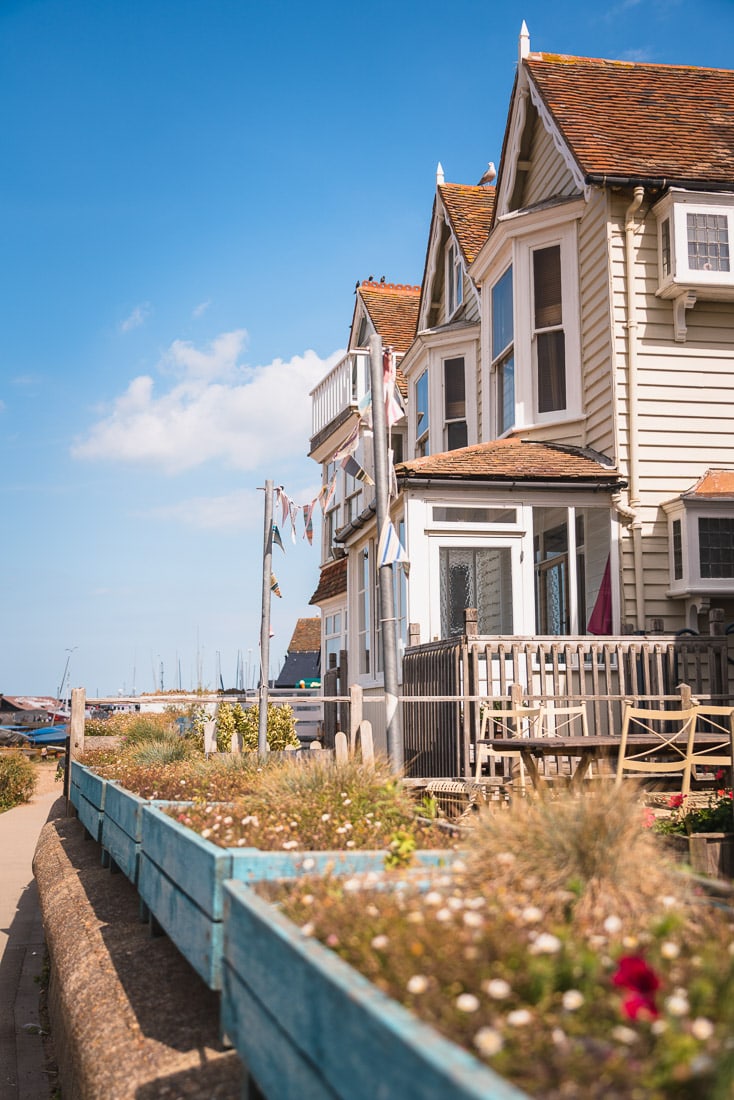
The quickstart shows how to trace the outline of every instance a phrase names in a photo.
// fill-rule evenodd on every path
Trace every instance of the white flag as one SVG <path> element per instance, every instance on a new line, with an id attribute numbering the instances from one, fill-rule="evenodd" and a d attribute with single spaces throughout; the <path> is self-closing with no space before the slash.
<path id="1" fill-rule="evenodd" d="M 399 537 L 392 522 L 387 518 L 383 527 L 378 544 L 378 567 L 408 562 L 408 556 L 400 541 Z"/>

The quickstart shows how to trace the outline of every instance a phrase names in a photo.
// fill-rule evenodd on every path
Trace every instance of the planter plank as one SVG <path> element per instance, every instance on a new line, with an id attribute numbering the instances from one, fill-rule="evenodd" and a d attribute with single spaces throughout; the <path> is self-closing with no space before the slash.
<path id="1" fill-rule="evenodd" d="M 77 812 L 79 819 L 85 828 L 95 841 L 100 842 L 102 834 L 103 819 L 104 815 L 99 809 L 85 798 L 80 790 L 78 794 L 78 800 L 76 804 Z"/>
<path id="2" fill-rule="evenodd" d="M 496 1100 L 528 1100 L 522 1093 L 454 1043 L 449 1042 L 383 993 L 321 944 L 302 935 L 298 927 L 240 883 L 228 882 L 225 887 L 225 974 L 223 1020 L 228 1036 L 260 1084 L 268 1070 L 265 1062 L 275 1053 L 261 1048 L 248 1027 L 239 1027 L 261 1012 L 263 1028 L 277 1024 L 284 1042 L 305 1065 L 317 1067 L 325 1085 L 321 1100 L 376 1100 Z M 269 1100 L 285 1100 L 294 1094 L 285 1079 L 267 1089 Z"/>

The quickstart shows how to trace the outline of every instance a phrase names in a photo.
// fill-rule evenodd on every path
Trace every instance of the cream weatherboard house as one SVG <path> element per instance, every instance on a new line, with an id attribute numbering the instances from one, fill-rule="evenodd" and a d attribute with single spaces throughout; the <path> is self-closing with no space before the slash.
<path id="1" fill-rule="evenodd" d="M 348 356 L 314 392 L 312 453 L 330 483 L 333 457 L 356 423 L 365 385 L 366 339 L 374 331 L 398 352 L 407 417 L 393 428 L 397 490 L 390 511 L 410 561 L 410 571 L 396 570 L 397 619 L 403 646 L 411 623 L 423 643 L 462 633 L 464 608 L 476 608 L 481 636 L 637 634 L 705 629 L 710 606 L 724 608 L 724 622 L 734 621 L 734 276 L 730 256 L 734 219 L 734 72 L 534 54 L 524 25 L 499 168 L 476 186 L 445 184 L 439 172 L 421 289 L 364 284 L 358 288 Z M 343 477 L 324 531 L 323 571 L 313 602 L 321 608 L 325 665 L 338 649 L 349 653 L 349 675 L 367 689 L 381 684 L 377 650 L 374 492 Z M 362 437 L 359 462 L 369 472 L 371 437 Z"/>

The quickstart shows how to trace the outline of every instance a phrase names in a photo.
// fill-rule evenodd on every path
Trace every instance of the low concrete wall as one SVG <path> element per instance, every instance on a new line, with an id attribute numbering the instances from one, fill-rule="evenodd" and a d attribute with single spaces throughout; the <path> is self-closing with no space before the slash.
<path id="1" fill-rule="evenodd" d="M 63 1100 L 239 1100 L 244 1074 L 238 1056 L 219 1043 L 219 1002 L 165 937 L 151 938 L 148 927 L 140 922 L 138 894 L 123 876 L 101 868 L 100 847 L 87 838 L 79 821 L 60 817 L 47 823 L 39 838 L 34 865 L 51 965 L 49 1006 Z"/>

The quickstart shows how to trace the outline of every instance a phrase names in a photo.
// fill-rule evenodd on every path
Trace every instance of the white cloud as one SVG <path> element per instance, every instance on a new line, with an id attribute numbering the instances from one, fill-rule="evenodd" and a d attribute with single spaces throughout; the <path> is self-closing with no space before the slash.
<path id="1" fill-rule="evenodd" d="M 189 527 L 208 530 L 234 530 L 247 528 L 260 529 L 262 525 L 262 495 L 253 490 L 239 490 L 228 494 L 212 497 L 194 497 L 177 503 L 149 509 L 142 513 L 146 518 L 173 520 Z"/>
<path id="2" fill-rule="evenodd" d="M 200 351 L 188 342 L 175 341 L 162 359 L 162 367 L 184 375 L 164 392 L 158 392 L 151 376 L 137 376 L 110 409 L 71 450 L 74 458 L 150 465 L 172 475 L 213 461 L 238 470 L 254 470 L 264 462 L 304 456 L 311 424 L 310 390 L 341 356 L 339 351 L 324 360 L 310 350 L 287 361 L 277 359 L 265 366 L 244 369 L 236 364 L 245 339 L 244 330 L 220 335 L 207 350 Z"/>
<path id="3" fill-rule="evenodd" d="M 204 315 L 205 312 L 207 311 L 211 304 L 211 300 L 205 300 L 197 305 L 192 312 L 192 317 L 197 319 Z"/>
<path id="4" fill-rule="evenodd" d="M 152 307 L 150 303 L 145 302 L 136 306 L 132 311 L 127 318 L 120 322 L 119 328 L 122 333 L 126 333 L 142 325 L 152 312 Z"/>

